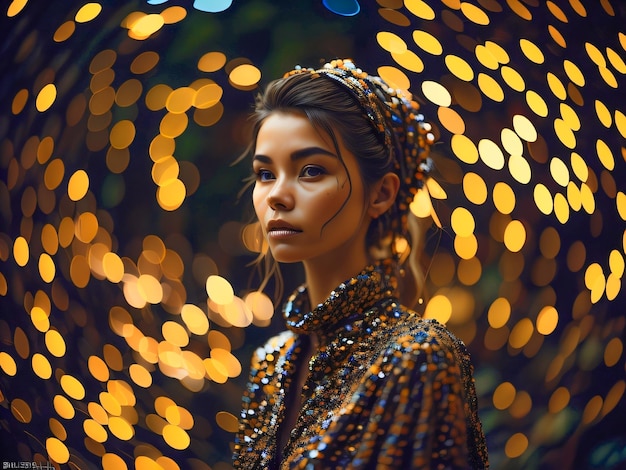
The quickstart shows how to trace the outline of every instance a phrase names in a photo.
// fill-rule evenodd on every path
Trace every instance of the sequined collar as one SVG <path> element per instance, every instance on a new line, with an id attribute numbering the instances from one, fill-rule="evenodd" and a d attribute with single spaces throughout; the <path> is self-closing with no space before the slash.
<path id="1" fill-rule="evenodd" d="M 294 332 L 308 334 L 315 333 L 323 337 L 330 335 L 340 327 L 363 316 L 366 311 L 384 297 L 393 297 L 397 286 L 397 281 L 393 273 L 393 261 L 387 260 L 366 267 L 356 276 L 340 284 L 323 303 L 311 310 L 305 284 L 297 288 L 284 305 L 283 312 L 288 328 Z"/>

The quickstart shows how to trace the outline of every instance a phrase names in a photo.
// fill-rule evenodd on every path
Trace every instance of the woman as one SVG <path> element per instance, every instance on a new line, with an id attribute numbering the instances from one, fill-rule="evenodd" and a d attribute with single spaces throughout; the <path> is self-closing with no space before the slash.
<path id="1" fill-rule="evenodd" d="M 487 450 L 478 415 L 471 363 L 464 344 L 434 320 L 425 320 L 399 302 L 413 305 L 421 283 L 417 260 L 421 238 L 416 220 L 408 208 L 431 164 L 427 153 L 432 140 L 430 128 L 417 111 L 417 104 L 388 86 L 379 78 L 365 74 L 348 59 L 334 61 L 318 70 L 298 68 L 270 84 L 257 102 L 253 140 L 250 149 L 255 177 L 253 205 L 273 257 L 279 263 L 301 262 L 307 282 L 293 293 L 283 308 L 288 330 L 270 340 L 254 354 L 235 447 L 234 466 L 243 469 L 332 469 L 487 468 Z M 401 253 L 397 248 L 403 243 L 409 248 Z"/>

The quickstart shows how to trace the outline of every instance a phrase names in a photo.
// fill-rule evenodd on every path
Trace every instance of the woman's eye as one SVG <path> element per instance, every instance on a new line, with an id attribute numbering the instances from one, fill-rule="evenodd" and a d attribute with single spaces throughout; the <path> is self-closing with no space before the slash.
<path id="1" fill-rule="evenodd" d="M 323 168 L 316 166 L 308 166 L 302 169 L 301 175 L 304 177 L 317 177 L 323 174 L 325 174 L 325 170 Z"/>
<path id="2" fill-rule="evenodd" d="M 257 170 L 256 173 L 257 179 L 261 181 L 267 181 L 273 179 L 273 176 L 271 172 L 267 170 Z"/>

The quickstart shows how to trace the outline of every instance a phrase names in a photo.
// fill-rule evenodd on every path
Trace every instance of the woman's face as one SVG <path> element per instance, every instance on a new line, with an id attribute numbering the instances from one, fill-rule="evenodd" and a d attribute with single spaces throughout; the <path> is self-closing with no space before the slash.
<path id="1" fill-rule="evenodd" d="M 297 113 L 275 112 L 265 119 L 258 133 L 253 164 L 256 180 L 253 193 L 254 207 L 273 256 L 278 262 L 319 262 L 326 266 L 353 264 L 363 266 L 366 261 L 365 237 L 371 218 L 367 213 L 365 191 L 360 175 L 356 157 L 346 149 L 339 138 L 339 144 L 343 165 L 330 137 L 312 126 L 306 117 Z"/>

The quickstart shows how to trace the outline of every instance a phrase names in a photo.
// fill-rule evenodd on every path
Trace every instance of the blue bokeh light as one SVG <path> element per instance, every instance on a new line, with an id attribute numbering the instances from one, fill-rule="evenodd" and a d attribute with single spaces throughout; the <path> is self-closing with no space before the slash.
<path id="1" fill-rule="evenodd" d="M 357 0 L 323 0 L 323 4 L 327 9 L 336 14 L 343 16 L 353 16 L 357 15 L 360 11 L 360 5 Z"/>
<path id="2" fill-rule="evenodd" d="M 206 12 L 215 13 L 224 11 L 229 8 L 232 4 L 232 0 L 195 0 L 193 6 L 195 9 Z"/>

